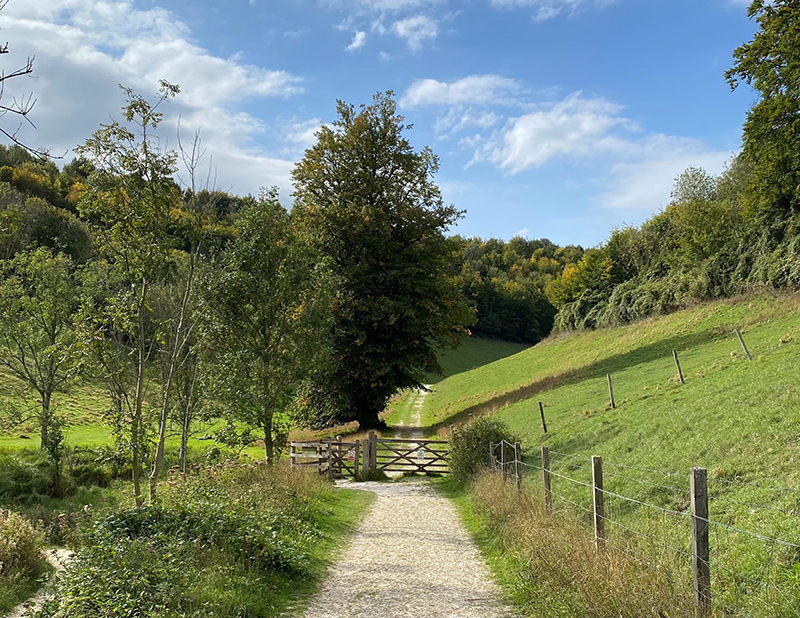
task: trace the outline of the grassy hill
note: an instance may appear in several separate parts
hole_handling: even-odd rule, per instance
[[[576,481],[553,477],[556,507],[569,509],[586,524],[592,503],[590,489],[580,483],[591,483],[591,455],[603,456],[607,490],[659,508],[619,499],[607,500],[607,525],[612,539],[645,538],[686,553],[689,547],[688,503],[688,472],[694,465],[708,468],[711,520],[789,542],[799,547],[772,543],[722,527],[712,526],[712,550],[717,608],[727,616],[726,604],[747,615],[784,615],[783,611],[800,609],[800,337],[800,295],[712,303],[626,327],[555,336],[524,352],[439,382],[423,403],[422,422],[431,433],[471,414],[492,411],[507,424],[524,446],[528,489],[539,501],[541,493],[539,446],[550,447],[553,471]],[[739,326],[754,359],[748,363],[734,331]],[[606,373],[612,374],[617,408],[609,406]],[[686,381],[680,384],[671,351],[678,351]],[[544,401],[549,434],[542,431],[537,401]],[[792,593],[790,603],[771,587],[777,582]],[[685,556],[672,562],[688,568]]]
[[[430,384],[439,382],[445,378],[489,364],[506,357],[511,356],[529,348],[527,344],[516,343],[476,337],[471,337],[464,340],[456,350],[445,350],[439,354],[439,361],[443,371],[443,376],[430,376]]]

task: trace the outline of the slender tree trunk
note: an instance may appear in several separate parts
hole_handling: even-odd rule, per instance
[[[274,448],[272,436],[271,417],[267,423],[263,427],[264,432],[265,458],[267,464],[269,465],[273,464],[273,455],[274,457],[273,448]]]
[[[165,439],[168,417],[169,402],[175,369],[179,353],[183,347],[184,325],[190,296],[195,265],[193,253],[190,257],[190,265],[180,311],[178,322],[174,332],[174,340],[172,349],[170,353],[166,382],[163,389],[163,395],[159,419],[159,431],[157,449],[151,473],[149,477],[150,497],[151,502],[155,500],[158,477],[163,463]]]
[[[141,507],[144,502],[141,490],[140,478],[141,462],[141,439],[142,413],[145,382],[146,347],[144,321],[145,304],[148,287],[147,281],[143,280],[141,284],[141,295],[138,308],[138,343],[137,370],[136,392],[131,432],[132,476],[136,505]]]
[[[184,410],[180,456],[180,462],[181,470],[185,475],[188,452],[188,442],[192,418],[193,414],[195,386],[200,362],[197,357],[193,357],[194,363],[192,379],[186,398]]]
[[[40,442],[40,449],[43,450],[47,441],[50,421],[50,416],[51,394],[47,393],[41,395],[41,404],[42,410],[41,419]]]

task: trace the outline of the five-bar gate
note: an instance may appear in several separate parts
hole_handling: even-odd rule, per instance
[[[315,442],[290,442],[290,458],[292,467],[312,467],[332,478],[368,476],[372,470],[390,473],[449,473],[447,464],[448,446],[447,441],[416,438],[378,438],[372,431],[365,441],[344,442],[340,439]]]

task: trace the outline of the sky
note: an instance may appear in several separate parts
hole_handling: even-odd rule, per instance
[[[3,103],[33,93],[37,101],[30,117],[37,127],[21,126],[18,136],[30,145],[73,156],[72,149],[118,114],[125,101],[119,83],[147,96],[156,92],[160,78],[181,86],[181,94],[166,105],[161,137],[163,148],[176,148],[179,129],[185,142],[199,129],[216,188],[255,196],[261,187],[278,186],[283,205],[291,206],[291,169],[314,140],[315,129],[335,118],[335,100],[365,104],[378,91],[393,90],[405,120],[414,126],[409,136],[416,149],[428,145],[441,157],[437,181],[446,201],[467,212],[450,233],[487,238],[547,238],[559,244],[597,245],[616,227],[640,223],[667,205],[675,177],[691,165],[718,174],[741,146],[741,126],[756,94],[745,86],[732,93],[723,76],[738,45],[752,38],[757,26],[746,18],[747,0],[179,0],[12,0],[0,13],[0,37],[10,45],[1,62],[6,73],[35,55],[35,77],[9,81]]]

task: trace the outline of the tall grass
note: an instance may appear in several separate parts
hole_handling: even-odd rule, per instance
[[[691,589],[667,563],[644,564],[634,556],[613,547],[607,547],[605,551],[596,551],[592,531],[575,519],[547,513],[539,503],[493,474],[484,472],[468,490],[448,490],[454,494],[467,524],[514,603],[527,616],[693,616]]]

